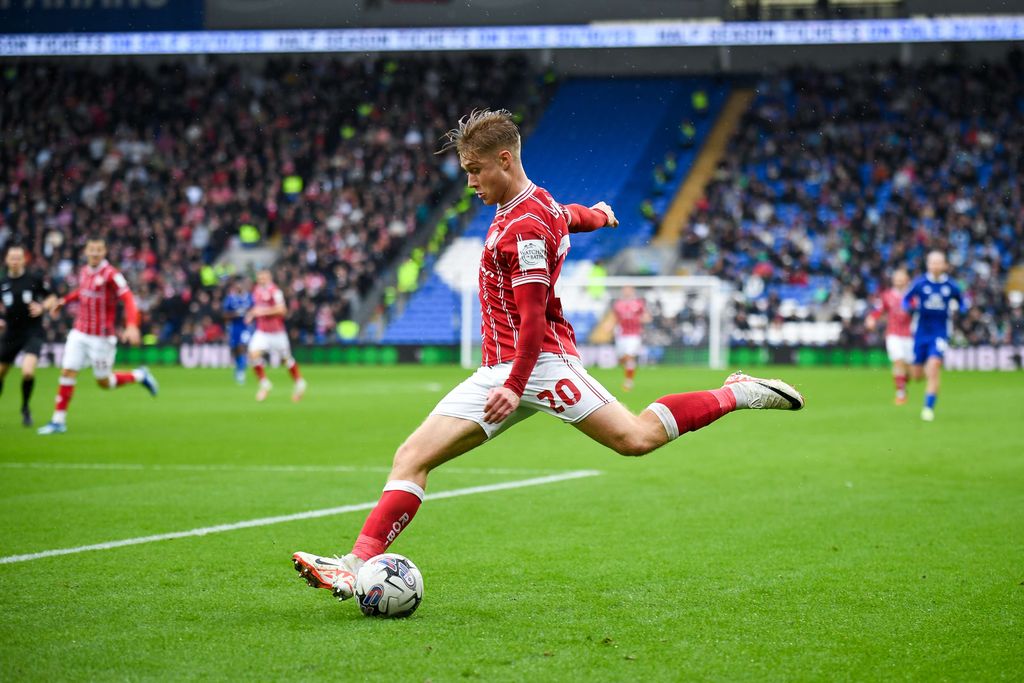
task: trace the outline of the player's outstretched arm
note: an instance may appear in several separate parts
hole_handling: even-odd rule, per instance
[[[125,308],[125,328],[121,336],[122,340],[126,343],[133,345],[139,345],[141,338],[139,327],[139,314],[133,294],[130,290],[124,289],[118,297],[122,302]]]
[[[605,227],[617,227],[619,223],[611,207],[605,202],[600,202],[589,208],[579,204],[569,204],[564,206],[569,215],[568,225],[570,233],[590,232]]]
[[[516,307],[520,314],[520,327],[515,359],[508,378],[503,386],[491,389],[484,407],[484,420],[489,423],[497,423],[503,421],[517,409],[529,378],[539,357],[545,334],[545,310],[547,302],[548,286],[540,283],[526,283],[513,288]]]

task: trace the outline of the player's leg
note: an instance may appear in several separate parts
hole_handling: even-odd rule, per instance
[[[769,409],[800,410],[804,404],[803,397],[791,386],[780,380],[767,380],[736,373],[726,379],[725,385],[719,389],[667,395],[660,398],[636,416],[619,403],[611,403],[596,410],[575,425],[583,432],[600,443],[623,455],[632,456],[644,455],[688,432],[699,430],[731,412],[741,409]]]
[[[893,375],[895,390],[895,402],[900,405],[906,403],[907,396],[906,392],[906,388],[908,376],[908,366],[905,360],[897,360],[893,362]]]
[[[257,330],[250,339],[248,350],[249,359],[249,363],[258,380],[258,390],[256,396],[257,401],[264,401],[272,388],[272,384],[266,376],[265,365],[265,355],[269,350],[269,341],[265,332]]]
[[[4,379],[15,361],[21,346],[9,329],[0,336],[0,394],[2,394]]]
[[[624,376],[623,389],[629,391],[633,389],[634,385],[637,366],[637,358],[632,355],[627,355],[622,358],[622,363],[624,371]]]
[[[924,367],[924,371],[926,382],[926,390],[924,402],[922,409],[921,418],[926,421],[930,421],[934,420],[934,411],[940,386],[940,375],[942,364],[942,357],[933,355],[927,359]]]
[[[38,362],[38,348],[34,347],[31,349],[27,348],[22,360],[21,370],[22,374],[21,390],[22,396],[21,412],[22,414],[22,424],[26,427],[31,427],[33,423],[30,407],[31,396],[34,390],[35,378],[35,372]]]
[[[503,374],[491,368],[481,368],[442,399],[428,417],[405,441],[395,453],[392,469],[378,504],[367,518],[351,552],[341,557],[327,558],[301,552],[293,554],[293,564],[302,577],[313,587],[332,589],[335,596],[343,600],[352,596],[355,575],[365,560],[386,550],[402,530],[407,527],[422,502],[429,472],[440,465],[474,448],[533,413],[531,408],[520,408],[499,425],[483,422],[483,409],[489,389],[504,382]]]
[[[293,555],[294,567],[312,587],[330,589],[338,599],[345,600],[353,596],[355,576],[362,564],[373,556],[383,553],[412,520],[424,499],[428,473],[433,469],[487,441],[487,433],[474,421],[449,416],[432,414],[408,437],[395,454],[392,470],[378,503],[368,516],[350,553],[341,557],[327,558],[299,551]]]
[[[293,385],[292,402],[298,402],[302,399],[307,387],[306,381],[302,376],[297,362],[294,358],[291,352],[290,343],[286,332],[282,332],[275,335],[275,348],[281,354],[282,360],[290,375],[293,381]]]
[[[84,334],[77,330],[72,330],[67,338],[62,359],[62,367],[58,383],[58,388],[54,411],[49,422],[38,430],[39,435],[57,434],[66,432],[66,416],[77,382],[77,376],[83,367],[90,361],[90,350]]]
[[[907,364],[908,356],[904,338],[894,335],[886,335],[886,342],[887,353],[892,366],[892,374],[895,390],[895,402],[900,405],[906,402]]]

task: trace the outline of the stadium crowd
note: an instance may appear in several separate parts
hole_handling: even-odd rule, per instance
[[[0,247],[21,243],[60,292],[72,287],[86,235],[101,234],[108,240],[109,260],[124,271],[139,301],[144,333],[151,342],[221,341],[225,332],[221,303],[231,271],[213,266],[227,247],[272,245],[278,255],[273,274],[289,300],[291,330],[296,343],[332,341],[336,326],[393,261],[403,241],[411,238],[461,173],[455,154],[434,155],[442,134],[467,110],[500,102],[511,108],[540,106],[540,90],[523,58],[454,57],[441,59],[270,59],[262,62],[195,60],[144,67],[136,63],[81,67],[62,62],[10,62],[0,73]],[[48,326],[51,339],[63,339],[72,318],[68,314]],[[517,74],[517,78],[494,78],[494,73]]]
[[[756,97],[683,238],[682,255],[702,272],[718,275],[736,283],[739,290],[735,338],[742,341],[746,331],[792,321],[841,321],[844,345],[877,344],[877,336],[864,330],[863,319],[894,268],[903,266],[920,275],[928,249],[948,251],[952,274],[967,294],[971,309],[958,319],[954,341],[975,344],[1024,342],[1022,302],[1003,293],[1008,270],[1024,258],[1024,59],[1018,51],[1000,64],[907,67],[891,64],[833,72],[806,69],[793,71],[759,82]]]

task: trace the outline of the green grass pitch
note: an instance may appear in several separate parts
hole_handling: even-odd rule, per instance
[[[427,594],[419,611],[408,620],[373,620],[300,582],[288,559],[294,550],[346,552],[366,515],[364,511],[0,565],[0,680],[295,679],[431,681],[834,680],[1022,680],[1024,673],[1024,398],[1019,374],[946,373],[934,424],[919,421],[920,384],[905,407],[891,405],[891,383],[884,371],[779,368],[771,371],[798,385],[809,399],[806,412],[739,412],[639,460],[615,456],[551,417],[537,416],[434,473],[428,491],[437,492],[592,468],[599,476],[427,502],[393,550],[413,558],[424,574]],[[135,386],[104,394],[85,377],[71,405],[69,435],[44,438],[18,426],[18,375],[12,372],[0,402],[0,556],[6,557],[375,501],[394,449],[447,389],[467,374],[459,368],[309,367],[310,393],[300,405],[291,404],[284,370],[271,372],[278,387],[264,405],[253,402],[254,383],[236,387],[228,371],[161,370],[162,394],[155,401]],[[625,403],[637,410],[664,393],[718,386],[725,372],[645,367]],[[38,422],[47,419],[57,374],[41,372],[34,404]],[[618,373],[596,371],[595,375],[618,393]]]

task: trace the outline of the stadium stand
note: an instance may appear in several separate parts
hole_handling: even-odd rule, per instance
[[[571,282],[585,279],[593,262],[609,258],[625,248],[649,243],[655,226],[641,215],[641,205],[652,193],[653,175],[669,151],[676,149],[680,123],[692,116],[697,137],[706,134],[729,92],[727,85],[707,79],[619,78],[615,79],[575,79],[562,85],[535,131],[523,144],[524,163],[531,180],[548,189],[559,201],[591,204],[604,200],[612,204],[624,226],[618,230],[574,236],[561,280]],[[434,271],[383,334],[384,343],[457,343],[459,334],[460,305],[457,291],[466,277],[474,278],[479,252],[494,213],[485,209],[477,212],[462,235],[441,256]],[[696,155],[695,147],[686,147],[675,158],[677,169],[671,179],[665,177],[654,210],[662,212]],[[580,338],[585,338],[599,313],[565,300],[566,308]],[[694,93],[705,93],[706,110],[693,112]],[[479,334],[479,320],[474,320],[472,328]],[[450,326],[437,322],[451,320]]]
[[[213,341],[223,334],[220,301],[231,264],[218,261],[230,244],[243,250],[271,245],[276,279],[289,297],[291,330],[297,342],[318,343],[335,340],[335,323],[345,320],[399,251],[398,245],[419,230],[446,191],[461,182],[456,158],[433,155],[440,137],[465,111],[499,102],[516,111],[542,104],[534,72],[523,58],[471,57],[436,59],[271,59],[264,62],[169,61],[147,69],[137,63],[78,66],[63,62],[12,63],[3,67],[0,128],[0,247],[15,241],[29,248],[36,267],[46,270],[59,290],[70,288],[85,235],[99,232],[108,239],[110,260],[128,276],[144,314],[144,332],[152,342]],[[69,322],[68,315],[49,327],[52,338],[63,339]],[[495,72],[518,73],[522,79],[491,78]]]
[[[1024,74],[1020,52],[1014,52],[1005,63],[911,67],[889,64],[837,72],[803,70],[760,81],[755,101],[682,241],[682,256],[699,272],[721,276],[735,283],[740,291],[734,341],[753,344],[838,343],[849,346],[878,342],[863,329],[863,316],[891,270],[902,265],[920,274],[926,251],[935,248],[948,251],[954,275],[970,299],[972,310],[958,320],[954,340],[974,344],[1009,343],[1021,334],[1012,321],[1021,319],[1021,300],[1005,293],[1007,271],[1022,260],[1024,172]]]

